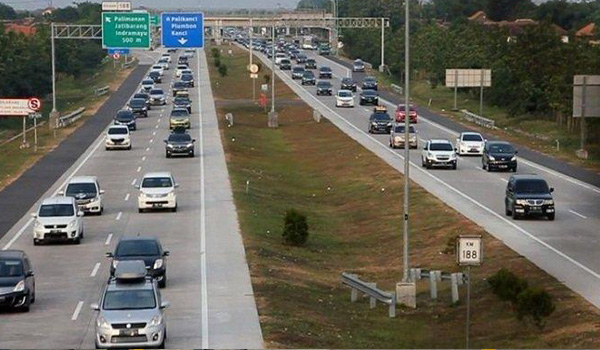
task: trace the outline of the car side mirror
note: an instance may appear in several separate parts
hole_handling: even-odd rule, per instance
[[[551,187],[549,190],[551,193],[554,192],[554,188]]]
[[[176,188],[180,187],[178,186],[180,185],[176,183],[174,186]]]
[[[192,143],[193,141],[195,144],[196,140],[197,139],[192,139]]]
[[[486,139],[484,139],[484,143],[487,143],[489,141]]]
[[[163,256],[170,256],[170,251],[164,251],[163,254]]]
[[[91,309],[95,311],[99,311],[100,309],[99,304],[97,303],[91,303],[90,306]]]
[[[100,190],[99,192],[100,194],[104,194],[106,192],[104,190]]]
[[[165,143],[165,144],[169,142],[165,139],[165,140],[162,141]]]
[[[515,150],[515,154],[519,153],[518,152],[518,150]]]
[[[37,213],[32,213],[29,215],[33,218],[37,218]]]
[[[62,195],[61,196],[65,194],[66,193],[62,190],[58,192],[58,195]]]
[[[165,309],[169,307],[170,306],[170,302],[168,301],[162,301],[160,307],[161,309]]]
[[[26,277],[32,277],[34,276],[34,272],[33,270],[29,270],[28,272],[27,270]]]
[[[454,152],[457,152],[459,150],[456,148],[454,148]]]
[[[106,252],[105,255],[107,258],[112,258],[114,257],[113,253],[110,252]]]
[[[84,216],[84,212],[82,211],[78,211],[77,214],[78,217],[83,217]]]
[[[133,186],[137,189],[140,189],[140,185],[135,185]]]

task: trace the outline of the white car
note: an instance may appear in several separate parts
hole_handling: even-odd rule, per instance
[[[336,98],[336,107],[354,107],[354,96],[353,91],[341,89],[343,90],[338,90],[338,91],[335,98]]]
[[[132,146],[129,129],[126,125],[111,125],[108,129],[106,134],[105,145],[105,150],[118,149],[126,149],[131,150]]]
[[[161,78],[164,74],[164,68],[160,65],[157,64],[152,66],[151,71],[152,72],[156,71],[157,72],[161,75]]]
[[[173,212],[177,212],[177,203],[175,190],[178,186],[170,172],[154,172],[145,174],[140,184],[135,186],[140,190],[138,198],[138,210],[140,213],[147,209],[169,209]]]
[[[429,169],[435,166],[451,167],[453,169],[457,169],[457,158],[454,147],[448,140],[442,139],[431,139],[433,140],[428,140],[422,151],[422,166]]]
[[[155,84],[153,80],[151,79],[143,79],[141,83],[142,91],[144,92],[148,92],[153,89],[155,88]]]
[[[483,155],[485,144],[485,140],[481,134],[476,132],[462,132],[456,140],[456,148],[459,155],[473,154],[478,155]]]
[[[64,191],[60,191],[59,194],[75,198],[77,204],[80,211],[93,214],[101,215],[103,211],[103,198],[104,190],[101,189],[98,181],[95,176],[74,176],[69,182]]]
[[[58,196],[44,199],[41,204],[37,212],[30,215],[35,218],[33,230],[33,241],[34,245],[38,245],[44,242],[61,240],[73,242],[79,244],[84,235],[83,218],[84,213],[78,209],[75,199],[72,197]]]
[[[163,69],[164,70],[169,70],[169,63],[166,59],[162,59],[162,58],[158,61],[157,65],[160,65]]]
[[[193,49],[186,49],[182,55],[182,56],[190,58],[193,58],[195,54],[195,50]]]
[[[287,58],[287,55],[284,53],[276,53],[275,58],[275,64],[279,66],[282,60]]]
[[[161,57],[161,61],[162,59],[166,59],[168,63],[171,63],[172,61],[171,55],[168,53],[163,53]]]
[[[189,70],[189,67],[186,65],[178,65],[176,71],[176,77],[180,78],[183,73],[183,71]]]

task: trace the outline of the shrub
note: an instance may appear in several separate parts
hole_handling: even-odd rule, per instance
[[[493,291],[500,299],[515,302],[517,301],[517,296],[529,286],[526,280],[518,277],[513,273],[504,268],[502,268],[495,274],[488,279],[488,281],[491,286]]]
[[[220,58],[216,58],[215,57],[214,62],[215,67],[219,67],[221,64]]]
[[[308,229],[307,219],[305,215],[293,209],[291,209],[286,211],[284,222],[283,238],[285,243],[291,245],[296,246],[300,246],[306,243],[309,234]]]
[[[225,64],[221,64],[218,68],[218,70],[219,74],[223,77],[227,75],[227,66]]]
[[[540,328],[544,326],[543,318],[548,317],[555,310],[555,306],[549,293],[543,290],[536,288],[527,288],[517,296],[516,307],[517,315],[519,319],[523,319],[525,317],[531,317],[536,325]]]
[[[215,59],[218,58],[220,58],[220,52],[218,48],[214,48],[214,46],[211,50],[212,54]]]
[[[264,74],[263,76],[265,84],[269,84],[271,81],[271,74]]]

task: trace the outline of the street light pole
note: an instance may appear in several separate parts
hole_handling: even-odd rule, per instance
[[[334,45],[333,49],[334,55],[337,55],[338,43],[338,30],[337,23],[338,13],[337,0],[330,0],[333,4],[333,10],[334,24],[333,29],[334,33],[333,37]]]
[[[404,205],[403,238],[404,247],[403,258],[403,275],[402,282],[409,282],[410,279],[409,274],[409,192],[410,188],[409,181],[409,163],[410,159],[409,148],[409,138],[410,118],[409,79],[410,81],[409,58],[409,0],[404,0],[406,5],[405,12],[405,87],[404,91],[405,95],[405,126],[404,159]]]
[[[53,104],[52,111],[53,113],[57,112],[56,99],[56,71],[55,56],[55,52],[54,23],[51,23],[51,52],[52,74],[52,100]]]
[[[272,31],[272,47],[271,68],[272,73],[271,78],[271,94],[272,100],[271,109],[271,113],[275,113],[275,44],[276,46],[275,39],[275,24],[273,20]]]

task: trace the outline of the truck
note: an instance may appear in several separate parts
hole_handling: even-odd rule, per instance
[[[310,35],[305,35],[307,36],[302,37],[302,43],[301,45],[302,49],[309,50],[313,50],[317,49],[318,41],[314,36]]]

